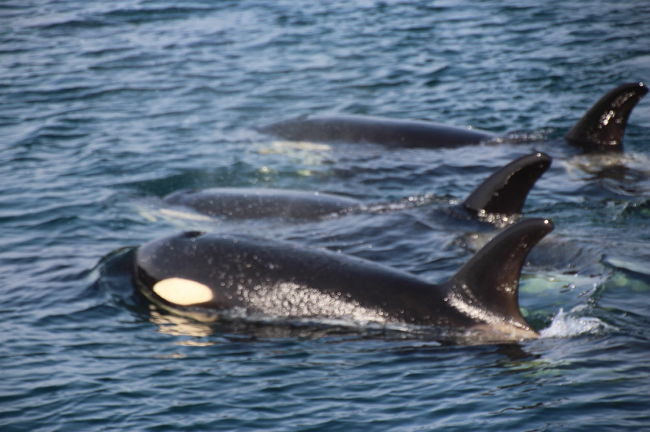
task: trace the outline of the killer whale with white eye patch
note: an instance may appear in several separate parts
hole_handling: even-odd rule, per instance
[[[539,335],[526,321],[519,308],[518,297],[519,277],[527,255],[534,245],[553,229],[551,221],[544,219],[528,219],[509,226],[479,251],[449,280],[440,284],[434,284],[407,273],[366,260],[328,251],[303,247],[290,243],[240,235],[207,234],[199,232],[186,232],[146,243],[136,250],[133,279],[140,292],[154,304],[173,313],[205,321],[228,319],[230,311],[238,311],[240,317],[268,317],[287,320],[336,320],[370,323],[424,326],[448,329],[454,334],[469,334],[481,341],[509,341],[535,338]]]
[[[358,115],[306,115],[278,122],[259,128],[260,132],[292,141],[305,141],[321,143],[371,143],[400,148],[407,147],[437,148],[450,147],[457,147],[504,140],[508,142],[508,136],[500,137],[486,131],[449,126],[427,121],[397,119]],[[629,115],[638,102],[648,92],[648,88],[643,82],[623,83],[602,96],[565,135],[566,141],[586,153],[619,152],[623,150],[623,139]]]
[[[189,208],[203,215],[236,219],[269,218],[274,217],[309,220],[337,214],[359,211],[372,211],[373,206],[365,206],[360,201],[342,196],[317,192],[277,189],[235,188],[212,188],[201,190],[184,190],[173,193],[164,198],[164,202],[171,205]],[[536,152],[515,159],[492,174],[485,180],[459,205],[453,208],[454,215],[488,221],[511,221],[512,216],[520,214],[528,194],[535,183],[551,164],[551,158],[544,153]]]

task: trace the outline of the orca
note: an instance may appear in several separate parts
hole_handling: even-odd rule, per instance
[[[340,214],[362,208],[361,202],[355,199],[327,193],[284,189],[223,187],[197,190],[192,189],[177,191],[163,198],[164,203],[171,205],[189,208],[199,213],[213,217],[223,217],[229,219],[279,218],[305,220],[316,219],[329,215]]]
[[[207,216],[240,219],[275,217],[287,219],[316,219],[331,215],[343,214],[356,211],[371,210],[360,201],[350,198],[337,195],[318,192],[276,189],[238,188],[211,188],[202,190],[184,190],[173,193],[162,199],[166,204],[186,207]],[[539,178],[550,166],[551,158],[544,153],[536,152],[516,159],[496,171],[485,180],[459,205],[453,209],[454,215],[488,221],[507,221],[513,216],[521,213],[526,198],[530,190]]]
[[[443,338],[449,337],[483,342],[524,340],[538,337],[538,333],[527,323],[520,310],[518,300],[519,277],[527,255],[534,245],[553,229],[552,221],[545,219],[526,219],[507,227],[478,252],[448,280],[440,284],[434,284],[410,274],[373,262],[339,253],[299,246],[291,243],[235,234],[211,234],[195,231],[182,233],[149,242],[139,247],[135,252],[133,279],[138,290],[153,304],[169,312],[203,321],[256,320],[263,322],[273,319],[314,323],[323,320],[334,320],[363,325],[367,324],[421,326],[445,330]]]
[[[344,142],[351,143],[371,143],[394,147],[413,147],[432,148],[455,147],[503,140],[507,139],[485,131],[449,126],[426,121],[396,119],[357,115],[304,115],[299,117],[266,125],[258,129],[261,132],[292,141],[306,141],[328,143]],[[597,152],[619,152],[623,150],[623,138],[629,115],[637,103],[648,91],[648,87],[642,82],[622,84],[601,97],[568,132],[565,137],[566,141],[586,153]]]

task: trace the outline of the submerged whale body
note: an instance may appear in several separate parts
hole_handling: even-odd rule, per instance
[[[283,189],[261,188],[211,188],[199,190],[183,190],[175,192],[165,197],[163,201],[167,204],[186,207],[203,214],[214,217],[221,217],[237,219],[269,218],[276,217],[291,219],[315,219],[329,215],[339,214],[360,209],[363,205],[357,200],[337,195],[325,193]]]
[[[475,255],[449,280],[440,284],[434,284],[407,273],[365,260],[327,251],[296,246],[290,243],[236,235],[205,234],[200,232],[187,232],[147,243],[138,248],[135,257],[134,280],[141,293],[156,305],[171,312],[203,320],[227,319],[229,311],[238,311],[248,318],[269,317],[292,320],[336,319],[346,321],[406,324],[436,327],[474,335],[481,341],[518,340],[538,337],[537,333],[524,319],[518,306],[518,285],[522,266],[530,249],[552,229],[552,222],[542,219],[529,219],[512,225],[498,235]]]
[[[212,189],[178,191],[164,198],[164,202],[171,205],[187,207],[209,216],[244,219],[249,218],[279,217],[290,219],[315,219],[330,215],[364,210],[364,205],[357,200],[336,195],[316,192],[274,189],[234,188],[210,188]],[[551,164],[551,158],[544,153],[536,152],[521,157],[500,168],[479,185],[455,210],[455,214],[462,212],[473,218],[485,219],[489,215],[497,215],[503,219],[521,213],[526,197],[535,183]]]
[[[357,143],[362,142],[380,144],[393,147],[418,147],[431,148],[456,147],[492,141],[499,137],[489,132],[455,127],[424,121],[395,119],[355,115],[310,115],[278,122],[262,127],[259,131],[293,141],[306,141],[330,143],[337,142]],[[585,152],[599,152],[622,151],[623,138],[629,115],[636,104],[649,90],[643,82],[623,84],[612,90],[599,99],[572,128],[565,137],[568,143],[578,147]]]

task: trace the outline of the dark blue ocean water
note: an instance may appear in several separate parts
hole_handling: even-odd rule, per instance
[[[528,431],[585,430],[640,430],[650,428],[650,100],[643,100],[632,114],[622,157],[582,157],[562,143],[562,135],[600,95],[622,82],[650,79],[650,4],[642,1],[328,1],[90,1],[4,0],[0,4],[0,429],[4,431],[143,430],[412,431],[443,430]],[[158,312],[135,295],[128,275],[133,246],[184,229],[253,233],[362,256],[439,282],[452,275],[489,231],[449,219],[442,209],[463,198],[494,169],[534,149],[546,151],[556,160],[528,197],[525,215],[553,218],[557,229],[534,252],[522,280],[521,303],[528,318],[545,337],[520,344],[449,346],[400,332],[387,334],[372,327],[346,332],[326,327],[206,325]],[[313,112],[340,112],[423,119],[520,135],[522,143],[440,150],[392,150],[370,145],[312,145],[280,142],[254,132],[257,125]],[[183,188],[218,186],[276,187],[327,191],[385,205],[385,210],[308,223],[208,221],[171,212],[159,202],[164,195]]]

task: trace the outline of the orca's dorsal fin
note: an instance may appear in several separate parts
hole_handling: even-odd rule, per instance
[[[571,144],[580,147],[587,152],[617,152],[622,151],[623,138],[630,113],[639,101],[648,91],[648,87],[641,82],[623,84],[612,90],[599,99],[583,116],[566,135],[565,139]]]
[[[512,225],[500,233],[480,250],[446,283],[448,291],[447,300],[456,308],[476,321],[494,325],[506,323],[523,330],[534,331],[523,317],[519,308],[518,294],[521,269],[530,250],[548,233],[554,228],[552,222],[547,219],[527,219]]]
[[[550,166],[552,158],[543,153],[537,152],[519,158],[509,163],[494,173],[479,185],[462,204],[465,209],[477,215],[488,214],[513,215],[521,213],[528,193],[538,179]]]

